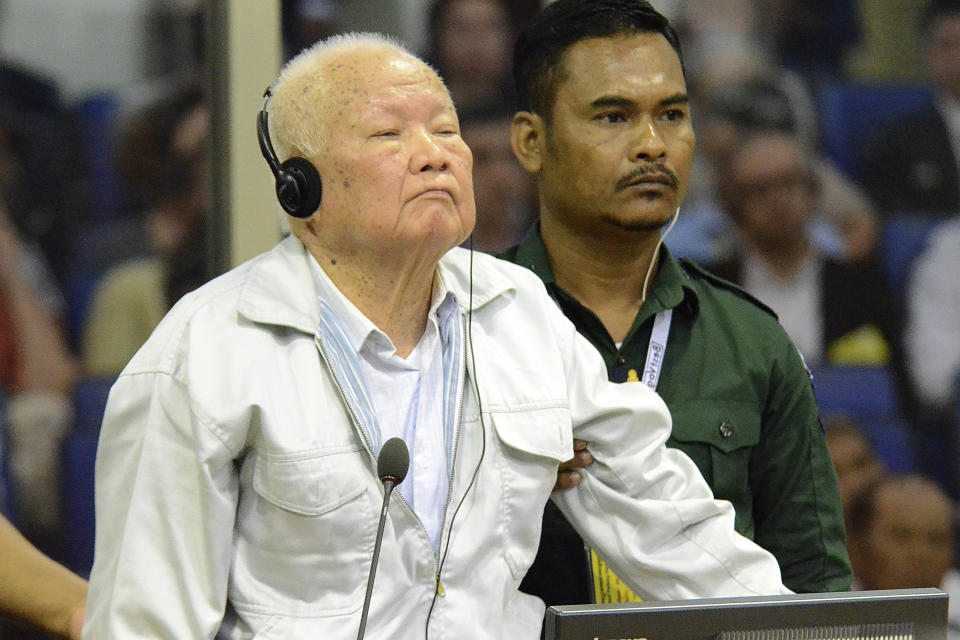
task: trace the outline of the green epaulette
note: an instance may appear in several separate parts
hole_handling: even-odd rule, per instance
[[[692,274],[705,280],[717,287],[731,292],[741,298],[751,303],[770,315],[775,319],[779,319],[777,315],[771,308],[737,284],[722,278],[712,273],[696,263],[686,258],[680,258],[679,262],[685,273],[689,276]]]

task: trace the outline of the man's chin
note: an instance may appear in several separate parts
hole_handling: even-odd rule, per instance
[[[623,231],[639,233],[644,233],[658,231],[662,229],[671,219],[673,212],[667,214],[661,213],[646,215],[616,217],[612,216],[606,218],[606,222],[611,226]]]

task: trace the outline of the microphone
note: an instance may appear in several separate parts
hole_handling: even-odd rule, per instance
[[[377,474],[385,489],[384,496],[366,590],[357,640],[362,640],[365,629],[379,555],[389,500],[393,489],[403,481],[407,473],[409,465],[409,454],[408,449],[404,441],[398,437],[394,437],[387,440],[382,447],[378,457],[377,466]]]

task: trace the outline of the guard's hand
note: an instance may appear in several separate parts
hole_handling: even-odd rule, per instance
[[[558,469],[557,478],[553,490],[566,490],[577,486],[581,479],[581,473],[577,470],[587,466],[593,463],[593,458],[587,449],[587,445],[586,441],[574,440],[574,458],[560,464]]]

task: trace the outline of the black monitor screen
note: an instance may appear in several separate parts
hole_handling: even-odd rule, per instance
[[[568,605],[548,608],[545,623],[545,640],[890,640],[946,640],[948,595],[936,589],[897,590],[723,598],[602,605]]]

